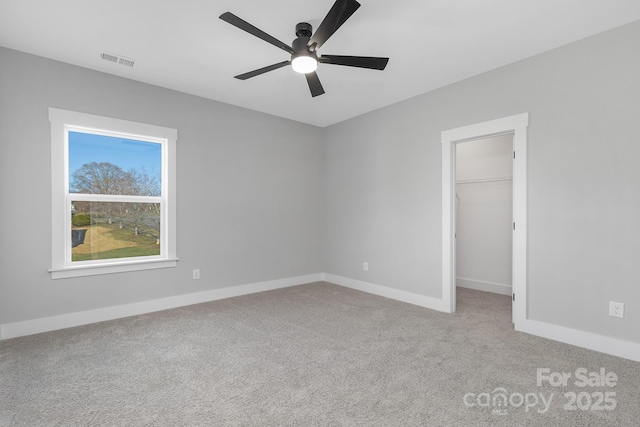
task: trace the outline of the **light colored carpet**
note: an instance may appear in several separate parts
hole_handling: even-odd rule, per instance
[[[554,425],[634,426],[640,421],[640,364],[512,331],[508,297],[459,288],[457,314],[449,315],[325,283],[315,283],[0,342],[0,426],[315,426]],[[576,387],[573,373],[580,367],[597,373],[602,367],[618,376],[616,387]],[[536,386],[537,368],[573,374],[567,387]],[[503,406],[468,407],[464,402],[477,403],[500,387],[513,402]],[[518,396],[529,394],[555,395],[546,413],[542,402],[527,411]],[[614,410],[593,410],[598,393],[615,392]],[[584,409],[564,410],[570,392],[583,393],[580,403]]]

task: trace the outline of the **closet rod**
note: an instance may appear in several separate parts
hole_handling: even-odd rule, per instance
[[[481,183],[492,182],[503,181],[507,181],[512,180],[512,176],[507,176],[509,177],[497,177],[483,178],[466,180],[462,180],[456,181],[456,184],[464,184]]]

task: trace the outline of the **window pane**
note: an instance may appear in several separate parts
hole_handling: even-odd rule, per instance
[[[160,143],[128,139],[117,137],[92,134],[73,131],[68,131],[69,161],[69,185],[71,193],[122,195],[161,196],[161,153],[162,147]]]
[[[78,261],[121,258],[160,255],[160,204],[154,203],[93,202],[79,201],[73,201],[72,206],[71,231],[72,261]]]

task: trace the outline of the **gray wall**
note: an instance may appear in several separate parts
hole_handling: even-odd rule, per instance
[[[640,174],[637,123],[640,116],[640,58],[638,51],[640,21],[475,77],[327,128],[325,172],[326,236],[326,269],[329,273],[437,298],[441,298],[441,131],[525,112],[531,113],[528,140],[529,269],[528,274],[529,314],[532,319],[640,343],[640,289],[638,278],[640,199],[638,189]],[[609,300],[625,302],[625,320],[608,317]],[[369,261],[369,272],[362,271],[362,261]]]
[[[9,323],[225,287],[322,272],[322,245],[319,237],[323,222],[321,199],[322,130],[317,128],[14,51],[0,48],[0,229],[2,253],[0,260],[0,325]],[[60,280],[50,280],[51,242],[50,132],[48,117],[48,106],[170,127],[178,129],[177,160],[178,203],[177,207],[178,255],[180,259],[178,268]],[[190,271],[195,268],[201,268],[201,280],[192,280]]]

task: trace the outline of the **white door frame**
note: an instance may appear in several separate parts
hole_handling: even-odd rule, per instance
[[[513,133],[514,160],[513,169],[513,219],[514,223],[513,244],[513,265],[512,288],[514,296],[513,309],[513,322],[517,328],[519,322],[524,322],[527,318],[527,132],[529,113],[524,113],[508,117],[448,130],[441,133],[442,149],[442,225],[443,229],[442,248],[442,296],[443,304],[452,313],[456,311],[455,216],[455,144],[471,140],[489,137],[506,133]]]

